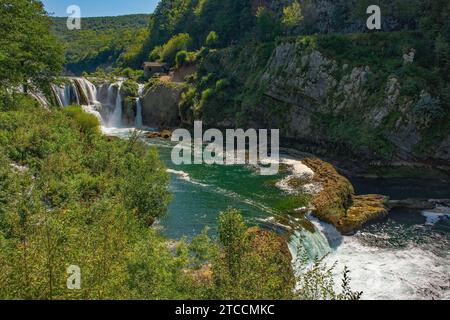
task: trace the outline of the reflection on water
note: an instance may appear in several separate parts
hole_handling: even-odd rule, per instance
[[[358,194],[373,194],[371,193],[382,194],[388,196],[395,200],[400,200],[412,198],[425,199],[450,199],[450,176],[440,171],[435,170],[416,168],[414,174],[407,172],[410,176],[404,177],[395,176],[388,178],[364,178],[350,177],[349,179],[354,186],[355,190]]]

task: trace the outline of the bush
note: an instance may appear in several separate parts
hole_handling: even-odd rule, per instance
[[[219,41],[219,37],[215,31],[211,31],[208,35],[205,43],[206,47],[210,48],[214,48],[218,45]]]
[[[78,106],[70,106],[63,109],[66,114],[73,119],[74,119],[80,130],[84,134],[89,135],[94,133],[98,133],[100,125],[99,121],[94,115],[84,112],[82,108]]]
[[[440,98],[434,98],[427,93],[423,93],[420,99],[413,108],[414,113],[416,114],[418,123],[421,128],[426,128],[430,126],[433,121],[441,118],[446,114],[441,106]]]
[[[186,64],[186,63],[188,60],[188,55],[187,51],[183,50],[181,51],[179,51],[176,56],[176,67],[179,68]]]
[[[223,91],[228,87],[230,86],[230,83],[228,79],[221,79],[216,82],[216,90],[219,92]]]
[[[137,82],[133,80],[129,79],[125,81],[124,81],[120,89],[120,93],[121,93],[123,97],[138,97],[139,93],[138,94],[139,88],[139,86]]]
[[[175,61],[176,55],[179,51],[186,50],[189,48],[191,41],[190,35],[186,33],[182,33],[175,36],[168,41],[162,48],[160,54],[160,59],[165,62],[169,63],[170,65],[174,65]]]

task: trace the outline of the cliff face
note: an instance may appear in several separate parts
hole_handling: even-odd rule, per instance
[[[433,85],[422,74],[426,69],[419,57],[409,63],[402,55],[400,49],[391,47],[386,41],[397,41],[395,36],[389,40],[381,37],[373,41],[374,53],[368,48],[352,61],[352,40],[341,45],[351,49],[339,51],[341,43],[332,44],[338,48],[334,52],[325,45],[307,38],[289,39],[280,42],[272,48],[270,56],[267,48],[231,48],[211,54],[201,67],[205,74],[218,74],[232,83],[226,94],[240,97],[231,107],[229,101],[220,101],[220,94],[215,101],[211,99],[202,105],[202,116],[209,125],[233,124],[237,126],[280,128],[283,137],[298,145],[319,154],[335,153],[367,160],[377,160],[388,163],[417,162],[438,164],[450,168],[450,132],[448,107],[444,95],[433,89]],[[422,46],[422,39],[411,38],[412,45]],[[229,105],[218,108],[221,102]],[[231,108],[235,109],[235,113],[227,113]],[[327,38],[321,42],[332,42]]]
[[[294,42],[277,46],[261,78],[261,86],[266,86],[265,95],[275,100],[290,105],[289,115],[290,120],[285,132],[287,138],[333,143],[333,129],[326,125],[331,118],[344,123],[353,118],[357,123],[348,123],[349,127],[354,125],[354,135],[373,135],[381,145],[372,145],[367,141],[349,140],[350,144],[355,143],[353,150],[359,155],[374,158],[389,156],[396,160],[417,161],[432,159],[438,161],[450,161],[449,153],[450,147],[449,143],[450,133],[439,144],[421,152],[416,149],[422,142],[421,124],[423,119],[417,118],[421,116],[414,114],[413,109],[423,97],[431,95],[424,90],[418,98],[401,96],[403,82],[395,75],[389,75],[375,94],[369,90],[371,78],[375,75],[370,66],[351,67],[347,64],[342,65],[326,57],[317,50],[302,52]]]
[[[183,86],[179,84],[171,83],[158,82],[149,87],[145,92],[142,102],[143,121],[144,125],[160,129],[177,127],[180,123],[179,110],[178,105],[183,88]]]

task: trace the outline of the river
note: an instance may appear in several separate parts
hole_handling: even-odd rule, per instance
[[[338,288],[345,265],[351,270],[352,289],[363,292],[362,299],[450,299],[450,208],[442,207],[427,211],[393,210],[387,218],[368,224],[353,236],[343,236],[333,227],[310,216],[306,217],[313,226],[313,232],[299,226],[289,240],[289,247],[294,258],[293,262],[294,270],[300,271],[297,261],[300,251],[306,253],[309,259],[321,258],[330,266],[335,264],[335,283]],[[219,212],[231,208],[239,208],[249,224],[276,227],[284,207],[291,197],[275,185],[286,175],[281,172],[278,176],[261,176],[254,169],[243,166],[174,165],[171,160],[172,143],[158,139],[147,139],[143,134],[143,140],[148,146],[156,147],[171,176],[170,187],[173,197],[166,216],[157,223],[163,234],[172,239],[190,238],[198,234],[207,226],[214,235]],[[415,172],[415,177],[403,176],[395,169],[395,176],[385,179],[351,178],[358,194],[377,193],[399,200],[410,198],[450,198],[450,178],[439,173],[422,171]],[[69,104],[71,100],[80,101],[80,96],[86,96],[91,105],[83,108],[103,120],[97,109],[98,104],[110,107],[109,119],[116,119],[115,115],[121,114],[121,101],[118,95],[120,83],[96,88],[84,79],[74,79],[65,87],[55,89],[62,106]],[[134,128],[103,128],[104,133],[126,139]],[[70,94],[78,88],[84,90],[83,94]],[[138,114],[135,121],[140,124],[142,115]],[[74,82],[79,82],[79,86],[74,86]]]
[[[368,224],[354,236],[341,236],[335,228],[312,217],[308,217],[317,230],[313,233],[301,228],[291,238],[289,245],[295,258],[299,247],[305,248],[309,257],[325,258],[323,262],[331,266],[336,263],[335,273],[336,286],[339,286],[342,273],[346,265],[350,270],[353,290],[363,291],[363,299],[450,299],[450,212],[443,208],[437,213],[402,210],[394,210],[387,219]],[[274,185],[283,176],[263,177],[250,168],[235,166],[217,166],[197,165],[175,166],[170,159],[172,144],[164,140],[144,138],[145,143],[157,148],[171,175],[170,187],[173,197],[167,216],[158,223],[162,231],[167,237],[176,239],[195,236],[208,226],[213,234],[217,224],[218,213],[231,207],[240,209],[249,223],[267,225],[268,218],[279,216],[280,199],[288,196]],[[420,180],[404,179],[402,188],[402,178],[398,178],[391,180],[375,179],[359,179],[355,189],[361,193],[375,190],[383,194],[382,184],[386,183],[386,193],[391,196],[397,191],[413,190],[408,194],[402,193],[402,198],[417,197],[421,191],[429,197],[429,180],[420,189]],[[127,138],[130,129],[111,129],[106,129],[107,133]],[[438,189],[444,194],[449,189]],[[436,184],[442,183],[437,179]]]

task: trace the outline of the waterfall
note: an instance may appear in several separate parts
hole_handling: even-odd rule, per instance
[[[123,98],[120,92],[122,87],[123,79],[111,84],[103,84],[98,87],[85,78],[77,77],[67,78],[66,84],[62,85],[52,85],[54,100],[61,107],[65,107],[72,104],[77,105],[81,105],[86,112],[93,114],[100,120],[105,127],[116,128],[121,128],[124,126],[123,121]],[[138,97],[136,100],[136,112],[134,122],[136,128],[143,128],[143,107],[142,102],[144,91],[144,85],[139,83]]]
[[[339,232],[335,228],[336,239],[329,241],[325,228],[321,227],[323,225],[310,216],[307,218],[314,224],[314,232],[312,232],[303,228],[295,231],[288,244],[293,258],[293,265],[295,270],[299,273],[302,266],[300,265],[305,259],[311,262],[315,259],[321,259],[332,252],[332,245],[337,243],[340,236]],[[332,230],[333,226],[330,225],[327,229]],[[333,232],[328,232],[329,234],[333,234]]]
[[[450,266],[450,261],[447,254],[442,254],[441,246],[446,236],[433,235],[439,240],[418,242],[413,238],[404,246],[396,244],[398,234],[402,237],[406,236],[407,227],[399,225],[383,224],[378,232],[363,230],[352,236],[342,236],[334,226],[320,221],[312,216],[307,216],[314,226],[315,232],[310,232],[306,230],[297,230],[290,240],[289,248],[293,257],[293,268],[297,275],[301,275],[309,266],[313,258],[323,258],[322,264],[330,267],[334,265],[333,275],[335,290],[339,291],[342,279],[342,272],[346,266],[350,270],[351,284],[352,290],[363,291],[362,299],[449,299],[448,281]],[[392,237],[393,244],[388,244]],[[416,224],[410,228],[417,228]]]
[[[115,103],[114,110],[108,122],[108,127],[112,127],[119,128],[122,126],[122,98],[120,92],[122,82],[118,82],[117,85],[117,91]]]
[[[139,96],[136,101],[136,112],[135,127],[138,128],[142,128],[143,126],[142,106],[142,102],[144,87],[144,85],[140,84],[139,85],[139,90],[138,92]]]
[[[53,94],[57,103],[60,107],[64,107],[71,104],[84,105],[92,105],[99,106],[100,104],[97,100],[97,90],[94,84],[84,78],[69,78],[67,83],[60,86],[56,85],[52,85]]]
[[[71,100],[69,99],[71,98],[70,95],[71,89],[70,91],[70,86],[69,86],[66,84],[64,88],[64,97],[63,106],[67,106],[69,105]]]
[[[51,85],[51,88],[57,103],[59,107],[66,106],[65,90],[65,86],[63,86]]]
[[[82,107],[83,111],[90,114],[94,115],[99,121],[100,125],[101,123],[102,125],[103,121],[102,117],[98,111],[93,108],[93,106],[89,105],[85,105],[83,106]]]
[[[110,84],[108,88],[107,99],[108,104],[110,105],[114,105],[115,103],[114,94],[113,96],[114,92],[114,84]]]
[[[48,102],[46,97],[40,92],[35,92],[29,91],[28,94],[30,96],[38,102],[42,107],[47,108],[49,107],[49,102]]]

